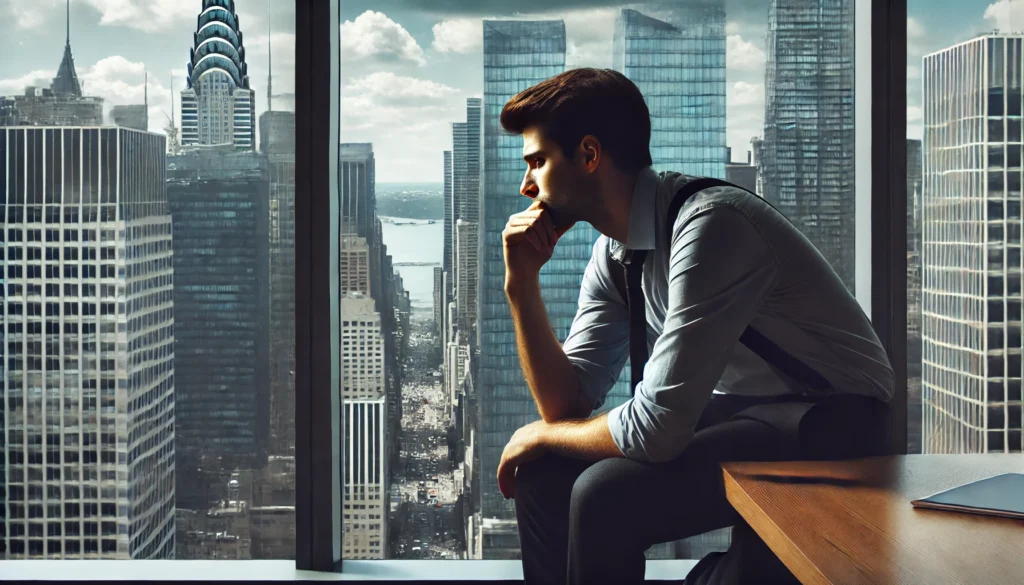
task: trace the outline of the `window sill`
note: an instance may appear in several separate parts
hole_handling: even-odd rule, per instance
[[[334,573],[297,570],[291,560],[168,560],[146,561],[104,560],[26,560],[22,561],[0,561],[0,571],[5,581],[143,581],[155,579],[177,581],[293,581],[305,580],[338,581],[522,581],[521,562],[512,560],[438,560],[344,561],[345,573]],[[647,562],[646,580],[682,580],[697,561],[691,560],[654,560]]]

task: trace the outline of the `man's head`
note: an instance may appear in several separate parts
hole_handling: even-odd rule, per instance
[[[639,89],[621,73],[607,69],[580,68],[567,71],[524,90],[509,100],[501,112],[500,121],[506,131],[524,136],[523,155],[528,167],[520,190],[524,195],[540,200],[548,207],[557,225],[565,225],[580,220],[595,222],[607,207],[601,199],[603,181],[614,175],[633,176],[644,167],[652,164],[649,147],[651,128],[648,108]]]

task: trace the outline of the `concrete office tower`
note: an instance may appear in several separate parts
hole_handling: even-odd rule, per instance
[[[182,129],[182,145],[211,145],[230,144],[239,151],[253,151],[256,147],[255,92],[250,87],[242,34],[234,0],[203,0],[187,68],[187,87],[181,93]]]
[[[443,248],[442,269],[444,273],[453,274],[454,258],[454,225],[455,219],[453,201],[453,168],[452,151],[446,150],[443,154],[444,173],[443,194],[443,203],[444,207],[443,216]],[[450,291],[445,290],[445,301],[450,295]]]
[[[443,269],[439,266],[434,266],[433,271],[433,322],[439,338],[443,337],[444,325],[443,317],[444,297],[444,285],[445,283]]]
[[[754,193],[757,193],[757,183],[758,167],[752,163],[751,152],[748,150],[746,163],[735,163],[728,158],[725,167],[725,179],[729,182],[744,188]]]
[[[167,192],[174,224],[176,335],[177,437],[176,447],[179,475],[178,495],[179,507],[198,510],[208,506],[202,495],[202,484],[189,476],[197,465],[233,470],[237,465],[259,468],[266,462],[269,430],[269,289],[269,169],[266,157],[252,153],[238,153],[229,145],[217,149],[203,148],[167,159]]]
[[[477,311],[477,277],[479,268],[478,255],[478,224],[459,219],[456,225],[456,303],[458,316],[457,325],[459,330],[466,333],[468,342],[475,339]]]
[[[365,238],[370,242],[374,242],[376,215],[375,204],[375,162],[372,143],[342,143],[339,148],[339,163],[338,176],[341,201],[340,209],[342,232],[355,234]]]
[[[380,315],[376,311],[372,299],[358,292],[351,292],[341,298],[342,340],[341,360],[343,365],[341,380],[342,399],[375,399],[383,397],[385,389],[385,350]]]
[[[262,152],[268,159],[270,177],[269,192],[270,302],[270,334],[271,452],[275,454],[290,454],[294,452],[295,432],[294,398],[295,344],[295,113],[282,111],[267,111],[260,118],[260,144]]]
[[[644,97],[651,115],[651,153],[655,169],[659,171],[678,171],[693,175],[725,178],[726,116],[726,70],[725,13],[722,0],[696,0],[684,3],[671,12],[672,22],[665,22],[631,9],[622,9],[616,19],[613,40],[613,68],[621,72],[638,86]]]
[[[137,129],[145,131],[148,130],[148,118],[147,107],[144,105],[121,105],[112,107],[110,116],[114,125],[128,128]]]
[[[339,252],[339,272],[340,294],[344,296],[349,293],[359,293],[367,296],[371,296],[370,277],[370,250],[365,238],[348,235],[344,235],[341,240],[341,244]]]
[[[383,559],[386,549],[387,443],[385,347],[380,315],[375,311],[374,300],[358,293],[351,293],[340,299],[342,380],[341,393],[344,417],[343,488],[344,512],[343,559]]]
[[[854,82],[854,0],[770,0],[768,12],[764,154],[760,166],[763,183],[762,196],[787,215],[827,259],[849,289],[853,290],[855,274],[855,198]]]
[[[453,222],[460,219],[475,223],[479,222],[480,196],[480,131],[482,102],[480,98],[467,98],[466,114],[467,122],[453,123],[452,179],[453,191]]]
[[[0,502],[0,527],[7,559],[173,559],[175,499],[175,363],[171,218],[164,189],[164,136],[126,129],[69,127],[45,128],[0,128],[0,216],[3,220],[0,265],[5,291],[0,301],[0,426],[1,488],[6,495]]]
[[[981,36],[923,57],[924,118],[923,169],[922,420],[922,453],[1022,452],[1021,216],[1022,86],[1022,35],[993,34]]]

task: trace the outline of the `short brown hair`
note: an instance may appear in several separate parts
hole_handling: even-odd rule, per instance
[[[566,156],[570,156],[585,135],[594,135],[619,168],[632,173],[652,164],[649,145],[651,132],[649,110],[640,91],[635,84],[619,72],[609,69],[579,68],[566,71],[526,89],[511,98],[504,106],[500,116],[500,122],[505,131],[519,135],[528,127],[537,125],[546,136],[558,144]]]

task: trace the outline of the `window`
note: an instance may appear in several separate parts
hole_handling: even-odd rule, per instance
[[[17,415],[0,422],[0,437],[18,435],[19,442],[0,443],[0,519],[13,507],[28,521],[1,546],[9,559],[223,559],[230,547],[218,533],[241,537],[243,559],[294,559],[294,521],[294,384],[295,2],[204,0],[169,18],[122,18],[112,6],[89,11],[70,1],[68,10],[30,11],[31,0],[17,0],[0,5],[0,19],[10,25],[0,43],[5,59],[0,99],[0,286],[5,287],[0,302],[0,406]],[[273,530],[249,533],[249,518],[264,507],[288,512]],[[243,512],[244,520],[230,528],[217,524],[227,510]],[[271,201],[278,213],[273,238],[269,223]],[[28,37],[43,50],[18,49]],[[199,539],[175,538],[175,533],[209,535]],[[128,72],[127,77],[108,68],[111,62]]]
[[[1021,239],[1022,59],[1024,44],[1018,14],[993,9],[990,2],[976,0],[938,5],[922,0],[908,0],[907,127],[907,290],[908,452],[934,454],[1005,452],[1024,452],[1021,420],[1008,415],[1021,409],[1021,369]]]
[[[519,192],[523,171],[522,138],[501,132],[497,118],[506,100],[527,87],[576,66],[617,68],[637,84],[652,114],[651,152],[654,169],[727,179],[761,195],[785,213],[821,251],[843,282],[870,312],[870,184],[858,181],[870,161],[857,158],[859,133],[857,79],[870,76],[869,50],[858,46],[853,0],[829,3],[827,10],[811,1],[769,11],[769,3],[722,2],[718,10],[702,2],[642,2],[583,9],[568,2],[549,2],[543,13],[508,12],[485,15],[469,2],[448,3],[444,14],[402,4],[372,12],[342,2],[341,94],[343,106],[338,173],[341,220],[339,247],[341,386],[347,500],[376,514],[398,501],[407,515],[393,544],[359,518],[344,523],[344,558],[412,558],[412,542],[421,539],[422,558],[511,558],[518,550],[513,502],[500,496],[495,477],[502,450],[515,430],[539,418],[521,375],[503,283],[504,266],[499,235],[509,216],[528,207]],[[588,225],[577,224],[560,242],[541,277],[548,316],[558,338],[564,340],[576,311],[580,282],[598,232]],[[717,531],[681,542],[658,545],[647,551],[648,558],[696,558],[728,546],[728,531]],[[356,49],[361,29],[381,21],[406,39],[406,48],[384,60]],[[629,399],[627,367],[604,403],[605,411]],[[418,519],[445,525],[422,541]],[[447,507],[464,494],[462,518],[455,519]],[[388,98],[397,89],[419,97],[400,103]],[[379,480],[385,458],[398,458],[389,476]],[[423,447],[410,440],[425,431],[433,438]],[[375,262],[386,246],[390,266]],[[401,401],[387,399],[400,383]],[[447,528],[473,525],[469,535]],[[415,119],[415,147],[407,138]],[[399,452],[380,453],[382,444]]]

